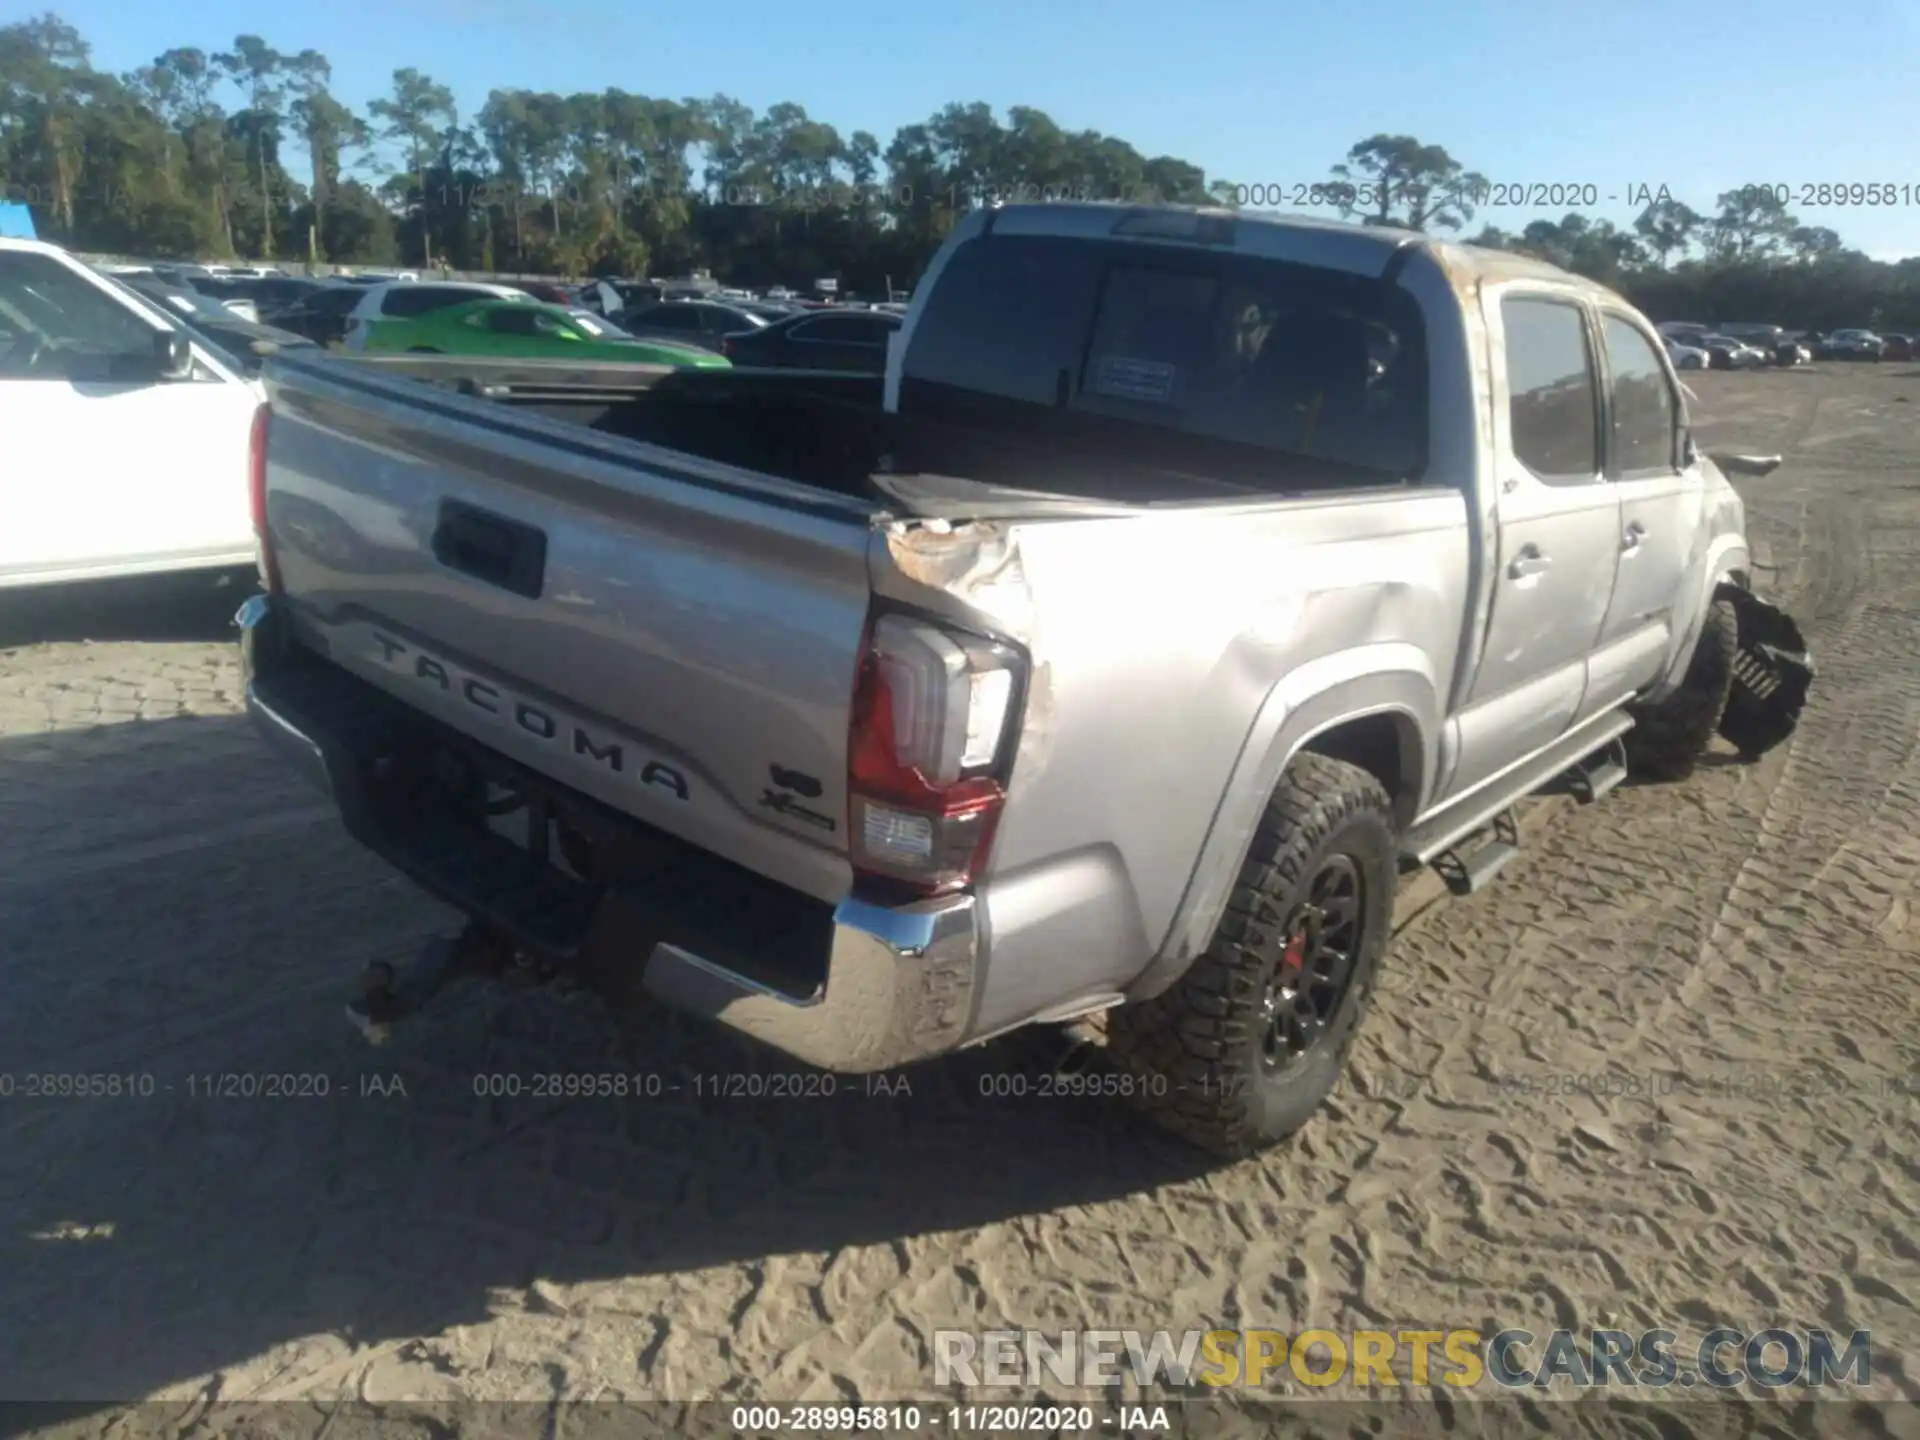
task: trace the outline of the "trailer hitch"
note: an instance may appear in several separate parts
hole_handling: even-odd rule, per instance
[[[455,937],[433,937],[404,969],[398,971],[386,961],[372,961],[361,974],[360,994],[346,1005],[347,1018],[371,1045],[382,1045],[390,1038],[393,1025],[423,1009],[435,996],[454,983],[469,979],[508,979],[527,986],[548,984],[561,974],[552,964],[517,950],[499,931],[471,922]]]

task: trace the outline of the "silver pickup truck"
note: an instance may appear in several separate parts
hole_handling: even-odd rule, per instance
[[[919,285],[883,378],[787,372],[568,371],[440,359],[275,358],[253,480],[265,591],[241,611],[249,703],[263,730],[336,798],[349,832],[473,921],[408,974],[373,973],[354,1013],[376,1035],[453,974],[508,964],[592,975],[718,1021],[819,1068],[868,1073],[1099,1011],[1124,1090],[1175,1131],[1222,1154],[1245,1153],[1296,1130],[1334,1086],[1371,996],[1401,873],[1428,863],[1471,890],[1513,854],[1510,807],[1555,782],[1595,800],[1626,776],[1683,777],[1718,730],[1751,757],[1791,733],[1813,673],[1793,623],[1754,595],[1741,500],[1690,436],[1685,398],[1653,328],[1616,295],[1537,262],[1390,230],[1177,209],[1041,204],[974,213],[956,227]]]

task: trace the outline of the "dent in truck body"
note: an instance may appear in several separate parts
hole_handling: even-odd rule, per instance
[[[1694,535],[1700,552],[1689,568],[1680,598],[1685,610],[1675,615],[1674,644],[1660,678],[1646,698],[1655,703],[1673,692],[1682,681],[1705,622],[1707,611],[1719,586],[1751,573],[1752,559],[1745,533],[1743,501],[1712,460],[1702,457],[1695,460],[1703,473],[1703,518]]]
[[[1033,664],[1032,698],[982,896],[991,936],[979,1026],[983,1033],[1075,997],[1126,990],[1166,942],[1196,876],[1232,876],[1241,858],[1207,844],[1225,806],[1264,804],[1241,762],[1260,717],[1321,724],[1385,706],[1432,713],[1441,702],[1434,660],[1450,671],[1467,580],[1463,503],[1456,490],[1395,489],[1096,518],[1007,522],[1023,581],[1016,591],[1033,616],[1023,638]],[[1420,786],[1434,762],[1423,738],[1406,773]],[[1336,713],[1313,709],[1316,694],[1348,681]],[[1372,683],[1365,672],[1388,659],[1413,668]],[[1422,735],[1437,735],[1438,725],[1423,717]]]
[[[1231,779],[1219,794],[1215,814],[1190,872],[1190,881],[1147,966],[1128,984],[1129,999],[1147,999],[1171,986],[1208,942],[1247,853],[1262,810],[1291,757],[1315,737],[1347,722],[1390,714],[1401,737],[1401,794],[1393,797],[1407,824],[1430,805],[1455,757],[1446,748],[1446,721],[1471,681],[1492,600],[1491,553],[1496,498],[1493,487],[1479,485],[1481,455],[1492,452],[1492,395],[1484,360],[1486,336],[1478,314],[1477,280],[1447,261],[1445,247],[1405,246],[1395,251],[1387,272],[1419,302],[1427,342],[1429,398],[1427,448],[1420,489],[1392,491],[1395,505],[1410,505],[1416,496],[1445,495],[1452,521],[1443,531],[1425,537],[1424,561],[1448,576],[1429,600],[1450,621],[1396,629],[1383,615],[1343,631],[1350,646],[1327,655],[1290,657],[1302,673],[1275,672],[1265,696],[1253,707]],[[1368,660],[1386,663],[1376,677],[1363,671]]]

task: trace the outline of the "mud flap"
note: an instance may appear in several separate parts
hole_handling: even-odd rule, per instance
[[[1796,623],[1780,609],[1738,585],[1721,585],[1717,597],[1730,600],[1736,610],[1738,645],[1731,693],[1717,732],[1736,747],[1745,761],[1755,759],[1781,744],[1795,732],[1816,671],[1805,641]]]

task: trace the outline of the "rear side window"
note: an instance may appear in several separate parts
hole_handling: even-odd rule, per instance
[[[487,327],[495,333],[521,335],[532,335],[536,333],[536,323],[537,312],[510,308],[501,308],[487,313],[486,320]]]
[[[397,318],[415,317],[481,298],[489,298],[485,292],[427,287],[403,286],[387,293],[382,302],[381,313],[385,316]]]
[[[697,309],[687,306],[664,306],[645,311],[636,317],[636,322],[651,328],[692,331],[701,328],[701,318]]]
[[[789,334],[796,340],[845,344],[860,344],[880,347],[885,345],[888,335],[895,327],[882,322],[856,317],[829,317],[808,321],[793,327]]]
[[[1665,372],[1652,347],[1639,329],[1622,318],[1607,315],[1604,330],[1610,371],[1612,448],[1609,467],[1616,476],[1674,469],[1677,446],[1676,401]]]
[[[1545,481],[1567,483],[1593,480],[1598,471],[1598,419],[1593,370],[1582,311],[1572,304],[1544,299],[1509,297],[1502,304],[1513,447],[1522,464]]]

